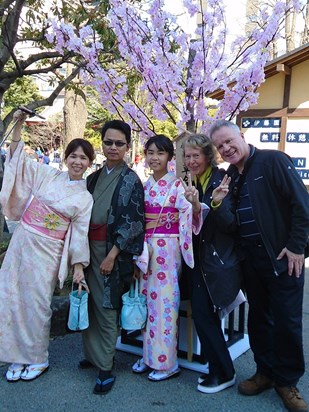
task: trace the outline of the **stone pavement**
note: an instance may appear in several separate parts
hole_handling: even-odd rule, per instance
[[[73,412],[77,411],[130,412],[136,412],[148,410],[163,412],[176,412],[180,411],[193,412],[200,412],[204,411],[213,412],[274,412],[285,411],[281,401],[273,389],[254,397],[245,397],[238,394],[235,386],[216,394],[210,395],[199,393],[196,389],[199,373],[183,369],[179,377],[163,382],[152,382],[147,379],[147,375],[136,375],[131,372],[131,365],[138,357],[123,352],[117,351],[115,362],[115,368],[116,382],[112,391],[104,396],[93,395],[92,391],[96,376],[96,370],[81,370],[77,368],[78,362],[82,357],[81,335],[77,333],[54,339],[50,343],[50,367],[48,372],[43,375],[36,381],[28,382],[19,381],[15,383],[7,383],[2,376],[6,370],[5,366],[0,367],[0,412],[33,411]],[[307,259],[306,282],[304,306],[304,347],[307,370],[309,359],[309,259]],[[237,383],[255,372],[255,368],[251,350],[234,361],[237,375]],[[299,388],[309,403],[309,376],[308,371],[299,383]]]
[[[131,366],[137,358],[137,356],[118,351],[116,355],[114,373],[116,377],[115,385],[111,392],[104,396],[93,395],[92,391],[97,373],[94,369],[81,371],[77,367],[79,360],[83,357],[80,333],[76,333],[56,338],[50,341],[50,370],[36,380],[31,382],[19,381],[15,383],[8,383],[3,377],[6,370],[5,366],[0,366],[0,412],[32,411],[49,412],[69,412],[84,411],[93,412],[97,411],[108,412],[138,412],[147,410],[162,412],[248,412],[275,412],[286,411],[280,399],[273,389],[254,397],[246,397],[238,394],[236,385],[219,393],[211,395],[203,394],[197,391],[197,379],[201,373],[183,369],[179,377],[161,382],[152,382],[147,379],[147,374],[139,375],[131,373]],[[307,372],[301,380],[298,386],[305,399],[309,402],[309,281],[309,259],[306,259],[306,281],[304,299],[304,314],[303,318],[304,332],[304,348]],[[250,376],[256,371],[251,349],[234,361],[237,377],[237,383]]]

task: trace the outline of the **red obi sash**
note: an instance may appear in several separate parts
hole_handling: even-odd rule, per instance
[[[42,203],[37,199],[33,198],[22,217],[22,221],[31,227],[35,228],[38,231],[52,238],[60,240],[64,240],[71,220],[58,212],[54,209]]]
[[[179,234],[179,214],[178,209],[171,207],[159,207],[145,206],[146,231],[146,235],[159,234]]]
[[[107,225],[105,224],[94,224],[90,223],[89,230],[88,234],[89,240],[100,241],[106,241],[107,237]]]

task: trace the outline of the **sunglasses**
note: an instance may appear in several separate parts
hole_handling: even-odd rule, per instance
[[[103,144],[107,146],[112,146],[114,143],[116,147],[122,147],[128,144],[125,142],[119,141],[103,140]]]

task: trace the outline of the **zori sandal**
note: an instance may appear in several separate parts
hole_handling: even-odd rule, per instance
[[[162,381],[170,378],[179,376],[180,372],[180,370],[178,367],[178,365],[175,366],[175,367],[168,370],[161,370],[163,371],[154,370],[148,375],[148,379],[152,381]]]
[[[21,377],[22,380],[27,381],[33,380],[37,378],[49,369],[49,365],[48,361],[46,362],[42,364],[33,364],[27,365],[24,371],[22,372]]]
[[[143,358],[137,360],[132,367],[132,371],[135,373],[140,374],[145,372],[149,370],[150,369],[148,365],[145,364]]]
[[[21,375],[24,370],[26,365],[17,363],[14,363],[10,365],[6,373],[6,380],[9,382],[14,382],[18,381],[21,377]]]
[[[96,383],[94,389],[93,388],[93,393],[99,395],[103,395],[110,391],[112,388],[114,384],[116,378],[114,376],[110,375],[104,379],[100,379],[99,376],[96,380]]]

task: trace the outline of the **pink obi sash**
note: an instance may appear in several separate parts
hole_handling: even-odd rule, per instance
[[[60,240],[64,240],[70,223],[70,219],[62,215],[49,206],[45,205],[35,198],[33,198],[31,202],[21,218],[25,223],[34,228],[38,231],[52,238]]]
[[[179,214],[178,209],[171,207],[159,207],[145,206],[146,231],[146,235],[159,234],[179,234]]]

